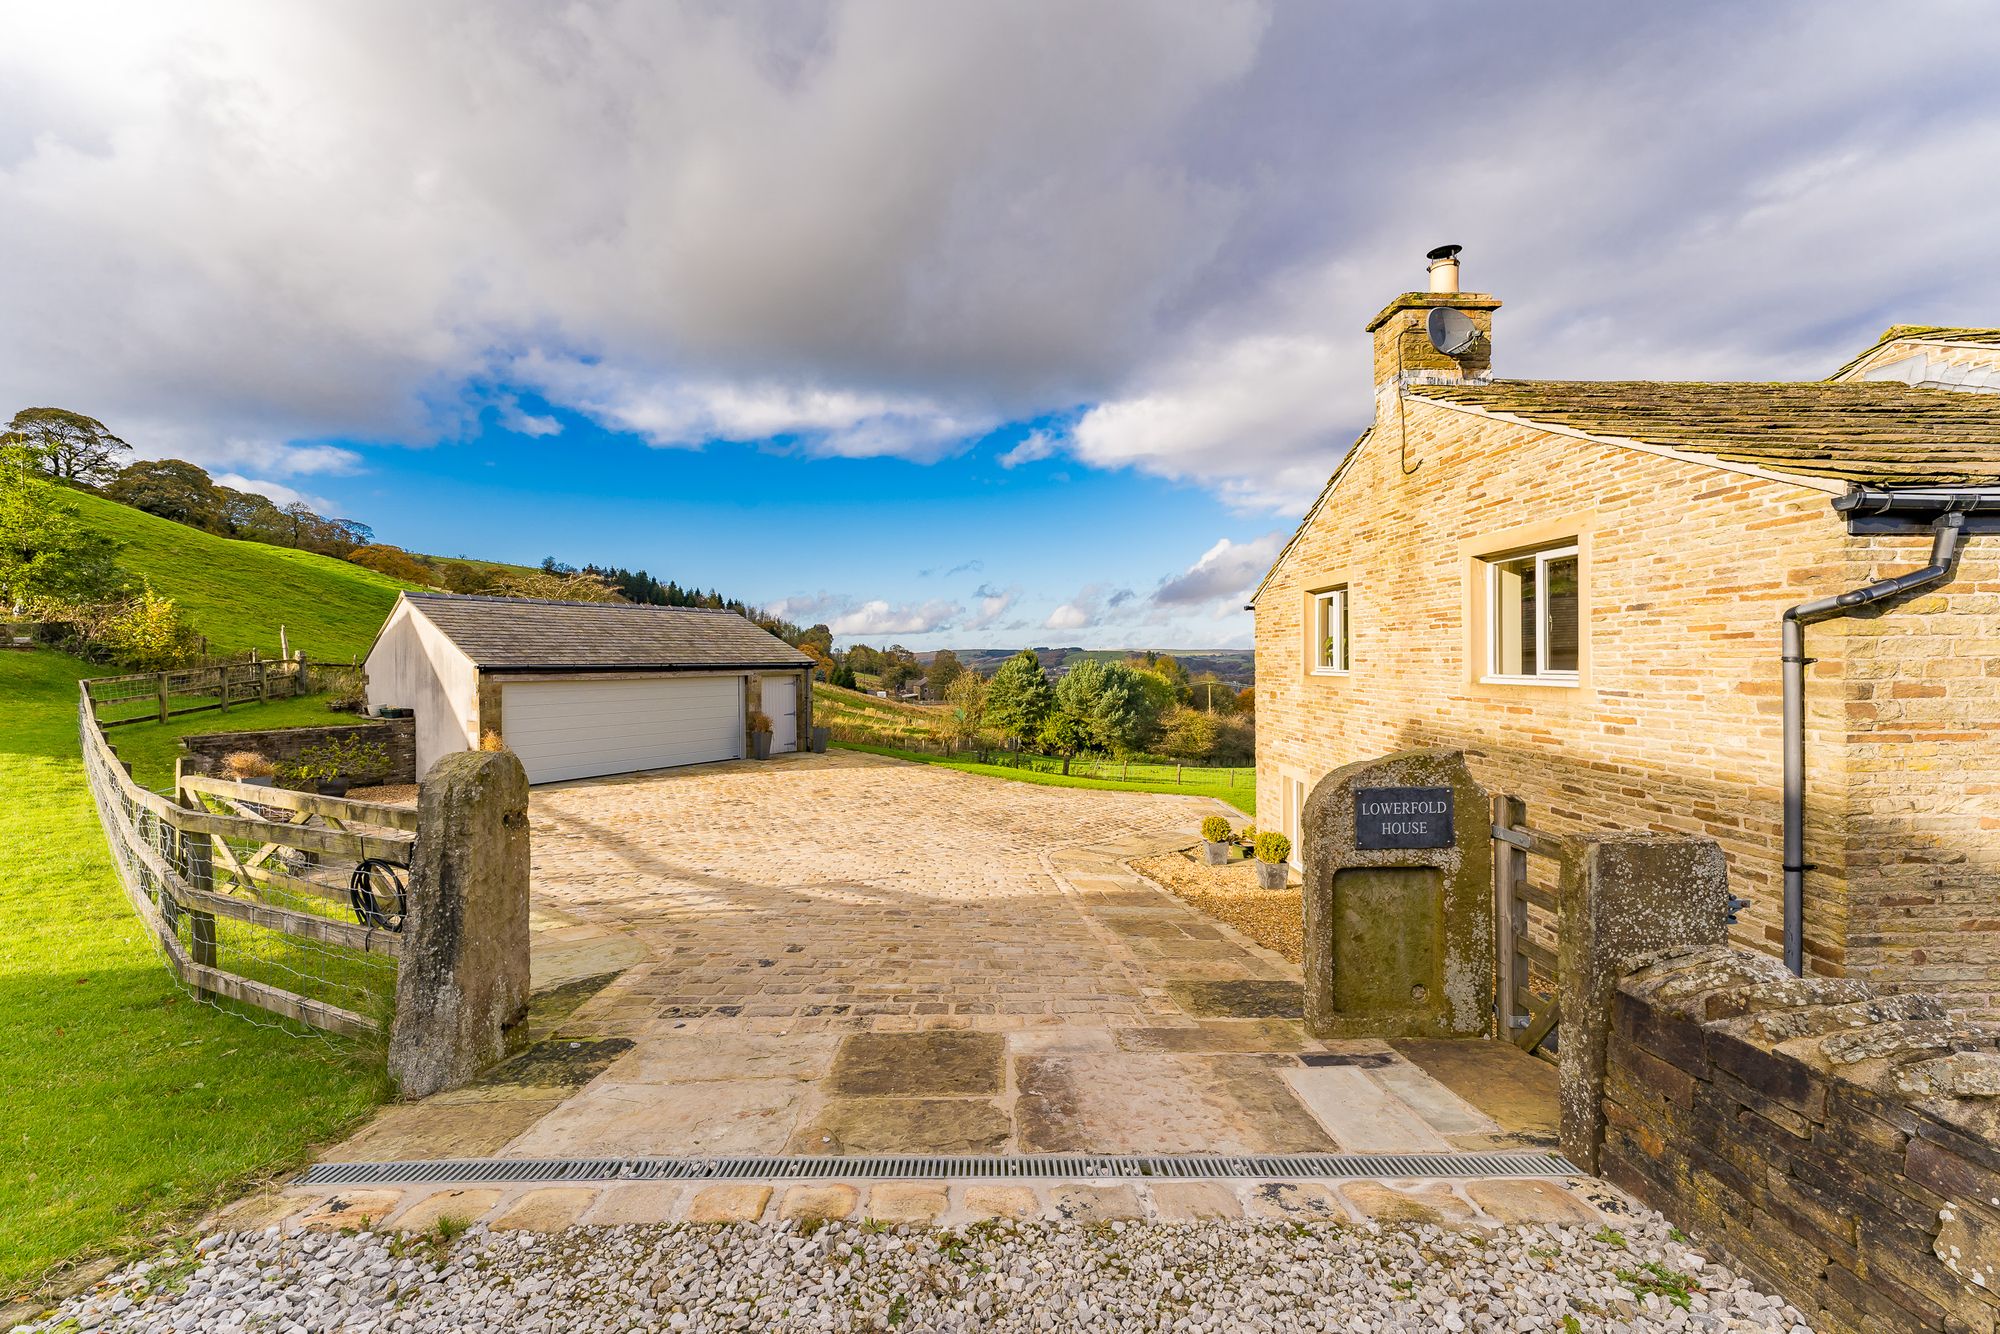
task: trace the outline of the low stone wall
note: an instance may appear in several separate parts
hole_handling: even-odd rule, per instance
[[[1622,979],[1616,993],[1606,1060],[1602,1173],[1775,1287],[1810,1317],[1815,1331],[1996,1331],[2000,1325],[2000,1027],[1951,1020],[1933,998],[1911,994],[1877,996],[1858,979],[1792,978],[1774,959],[1721,947],[1656,957]]]
[[[416,783],[415,722],[411,718],[250,731],[191,734],[181,738],[191,771],[220,774],[223,757],[238,751],[255,751],[277,764],[295,762],[306,748],[350,736],[384,747],[389,763],[379,772],[346,775],[358,785]]]

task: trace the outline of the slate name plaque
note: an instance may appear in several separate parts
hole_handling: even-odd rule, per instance
[[[1448,787],[1387,787],[1355,789],[1355,846],[1359,849],[1436,849],[1454,845],[1454,791]]]

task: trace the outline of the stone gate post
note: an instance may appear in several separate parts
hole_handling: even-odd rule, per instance
[[[422,783],[388,1064],[403,1096],[419,1097],[467,1083],[480,1069],[505,1055],[512,1028],[524,1017],[529,991],[529,872],[528,783],[520,760],[511,752],[465,751],[440,757]]]

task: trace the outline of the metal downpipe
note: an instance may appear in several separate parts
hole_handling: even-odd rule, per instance
[[[1934,538],[1930,564],[1922,569],[1789,608],[1783,614],[1781,624],[1783,760],[1782,798],[1783,932],[1784,965],[1796,976],[1803,973],[1803,903],[1805,875],[1810,868],[1804,851],[1805,790],[1804,688],[1806,667],[1812,660],[1804,656],[1804,625],[1850,614],[1854,609],[1914,592],[1950,578],[1959,556],[1967,511],[1974,507],[1973,498],[1945,496],[1941,502],[1947,506],[1932,522]]]

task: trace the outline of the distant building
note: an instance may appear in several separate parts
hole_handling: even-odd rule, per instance
[[[1933,991],[1974,1012],[2000,1013],[2000,392],[2000,330],[1897,327],[1828,380],[1803,383],[1538,382],[1490,378],[1494,298],[1457,291],[1455,254],[1435,253],[1439,290],[1398,296],[1373,321],[1375,422],[1340,463],[1255,596],[1260,826],[1296,833],[1304,796],[1325,772],[1353,760],[1415,746],[1461,746],[1488,787],[1526,799],[1534,824],[1576,831],[1642,828],[1710,835],[1728,852],[1734,891],[1747,900],[1741,942],[1778,953],[1786,941],[1782,615],[1787,608],[1926,567],[1938,552],[1950,568],[1921,591],[1803,626],[1803,854],[1793,873],[1805,970]]]

